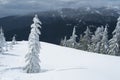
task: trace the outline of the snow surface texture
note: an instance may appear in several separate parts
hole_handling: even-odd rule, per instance
[[[24,58],[28,51],[28,42],[26,41],[20,41],[22,42],[18,42],[18,44],[13,46],[13,49],[0,56],[0,80],[120,80],[120,75],[119,77],[120,72],[119,67],[120,69],[120,57],[111,56],[107,55],[97,54],[83,51],[70,48],[63,47],[47,43],[43,42],[41,42],[41,52],[40,56],[41,62],[41,69],[42,69],[41,73],[28,74],[26,73],[22,70],[25,65],[25,58]]]

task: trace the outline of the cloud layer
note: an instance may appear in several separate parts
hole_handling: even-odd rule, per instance
[[[120,0],[0,0],[0,16],[11,15],[20,13],[18,14],[22,14],[35,11],[40,11],[44,10],[55,9],[65,7],[78,7],[82,5],[88,5],[88,6],[90,5],[95,6],[108,5],[108,4],[112,5],[116,5],[120,4]]]

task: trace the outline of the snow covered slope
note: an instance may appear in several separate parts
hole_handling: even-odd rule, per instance
[[[23,72],[22,68],[25,66],[25,61],[24,57],[27,53],[28,49],[27,42],[25,41],[20,41],[22,42],[18,42],[18,44],[14,46],[13,50],[11,50],[7,52],[6,51],[4,55],[0,55],[0,80],[120,80],[120,75],[119,77],[120,71],[120,57],[111,56],[98,54],[87,52],[82,51],[74,49],[63,47],[47,43],[43,42],[41,42],[41,51],[40,55],[42,72],[40,73],[28,74],[24,72]]]

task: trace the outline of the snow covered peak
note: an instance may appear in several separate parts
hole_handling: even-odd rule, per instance
[[[111,5],[110,4],[105,7],[108,9],[120,9],[120,7],[119,6]]]
[[[86,7],[86,11],[90,11],[92,9],[90,7]]]

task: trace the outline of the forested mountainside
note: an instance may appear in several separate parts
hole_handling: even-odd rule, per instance
[[[73,27],[76,26],[77,26],[76,30],[76,34],[79,36],[81,33],[82,35],[88,25],[90,29],[93,33],[96,29],[96,28],[101,26],[101,25],[105,26],[107,24],[110,26],[108,27],[109,39],[112,36],[111,33],[114,29],[116,25],[117,19],[118,18],[120,13],[120,9],[118,8],[108,8],[104,7],[98,8],[84,7],[80,7],[82,8],[75,9],[69,8],[65,8],[57,10],[46,11],[40,12],[31,13],[24,15],[17,15],[9,16],[1,18],[0,19],[0,25],[3,27],[5,35],[7,38],[7,40],[11,40],[13,35],[16,34],[17,36],[16,35],[17,40],[27,40],[29,34],[30,28],[31,23],[32,23],[31,19],[32,19],[35,13],[37,13],[42,23],[42,27],[41,32],[45,34],[42,34],[40,39],[43,41],[50,42],[50,43],[59,44],[62,37],[67,36],[67,38],[69,38],[72,32]]]

